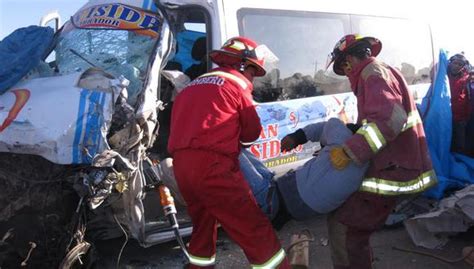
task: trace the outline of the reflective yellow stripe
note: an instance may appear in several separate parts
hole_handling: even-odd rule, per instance
[[[374,122],[368,123],[366,119],[362,120],[363,125],[356,133],[363,135],[366,140],[374,153],[378,152],[380,149],[386,145],[386,141],[377,126]],[[401,133],[417,125],[422,123],[421,117],[416,109],[415,111],[411,111],[408,115],[407,121],[403,126]]]
[[[191,264],[198,266],[209,266],[214,265],[215,261],[215,255],[209,258],[193,256],[194,255],[189,255],[189,260]]]
[[[242,79],[232,74],[220,71],[216,71],[208,73],[207,73],[199,77],[217,76],[219,76],[230,79],[239,84],[244,90],[247,89],[247,83]]]
[[[285,253],[283,249],[280,249],[274,256],[265,263],[261,265],[251,265],[253,269],[272,269],[277,267],[282,262],[285,257]]]
[[[383,179],[375,178],[365,178],[361,186],[360,191],[364,191],[374,193],[386,195],[397,195],[404,194],[417,193],[423,191],[437,183],[435,172],[431,170],[422,174],[416,178],[407,182],[403,182],[393,181]]]
[[[365,139],[374,153],[378,152],[380,149],[386,145],[386,142],[382,134],[375,123],[371,121],[371,123],[364,124],[361,128],[358,129],[357,133],[364,136]]]
[[[404,125],[402,129],[402,133],[403,132],[412,127],[418,124],[421,124],[422,122],[421,118],[417,110],[413,111],[411,111],[408,115],[407,121]]]

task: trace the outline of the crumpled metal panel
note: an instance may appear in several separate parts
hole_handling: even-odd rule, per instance
[[[448,236],[461,232],[465,232],[474,225],[474,185],[471,185],[442,200],[441,200],[437,208],[431,212],[418,215],[404,222],[405,227],[415,245],[425,247],[431,249],[439,248],[445,245],[449,240]]]

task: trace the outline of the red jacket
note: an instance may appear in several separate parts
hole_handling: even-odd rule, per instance
[[[255,141],[259,136],[261,129],[260,120],[252,102],[252,94],[253,87],[250,81],[234,69],[228,68],[216,68],[194,80],[178,94],[173,105],[170,135],[168,149],[171,155],[177,151],[185,149],[199,149],[213,151],[233,158],[238,156],[241,142],[247,143]]]
[[[399,71],[371,57],[354,69],[350,78],[352,89],[357,98],[358,114],[358,123],[363,125],[344,145],[344,149],[353,160],[358,163],[371,162],[360,190],[387,195],[395,195],[420,192],[436,183],[436,177],[433,170],[426,142],[423,126],[412,96],[409,92],[406,82]]]
[[[450,86],[451,96],[451,104],[453,121],[465,121],[469,120],[470,114],[470,102],[468,97],[467,88],[467,83],[469,76],[468,72],[463,72],[457,76],[455,76],[448,74]]]

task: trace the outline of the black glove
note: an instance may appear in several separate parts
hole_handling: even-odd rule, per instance
[[[298,145],[306,143],[308,141],[304,132],[302,129],[298,129],[296,132],[286,135],[281,141],[281,151],[289,151],[297,147]]]
[[[353,134],[357,132],[357,130],[363,125],[358,124],[348,123],[347,125],[346,123],[346,127],[351,130]]]

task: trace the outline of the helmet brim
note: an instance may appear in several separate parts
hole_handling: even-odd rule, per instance
[[[216,64],[220,66],[223,65],[231,65],[240,63],[242,61],[242,57],[236,54],[221,50],[214,50],[209,53],[209,55],[210,59]],[[244,62],[248,65],[250,65],[256,68],[256,72],[255,76],[263,76],[266,74],[266,70],[255,61],[249,58],[244,58]]]

